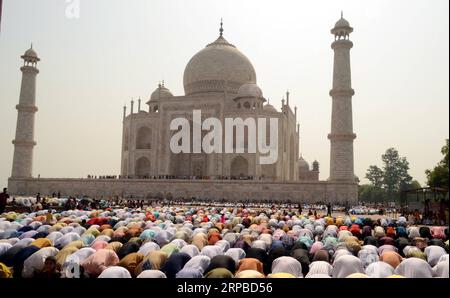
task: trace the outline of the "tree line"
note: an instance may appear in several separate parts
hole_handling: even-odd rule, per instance
[[[396,148],[390,148],[381,156],[382,164],[382,168],[372,164],[367,170],[365,177],[370,183],[359,186],[359,201],[373,202],[400,201],[402,191],[416,189],[421,187],[420,183],[409,175],[409,163],[406,157],[401,156]],[[449,158],[448,154],[449,140],[446,138],[446,142],[441,151],[443,158],[433,169],[429,169],[425,171],[427,178],[427,186],[434,187],[438,187],[448,191],[449,173]]]

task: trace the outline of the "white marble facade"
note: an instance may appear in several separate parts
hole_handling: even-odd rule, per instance
[[[226,41],[221,32],[219,38],[195,55],[187,64],[184,75],[184,83],[185,95],[175,97],[166,86],[161,83],[151,95],[144,110],[141,106],[142,102],[139,99],[137,110],[134,101],[131,112],[127,115],[124,108],[122,159],[121,176],[133,178],[142,178],[163,175],[182,177],[194,176],[215,178],[221,176],[231,177],[250,176],[267,180],[294,181],[299,179],[297,162],[299,154],[299,133],[297,123],[297,111],[289,106],[289,93],[287,93],[281,111],[277,111],[263,96],[261,89],[256,85],[256,73],[250,61],[233,45]],[[169,147],[170,139],[175,132],[170,130],[170,124],[173,119],[181,117],[192,121],[193,110],[201,110],[202,120],[212,117],[219,119],[224,127],[224,118],[254,118],[257,123],[257,118],[266,118],[268,123],[270,118],[278,118],[278,155],[276,163],[262,166],[259,162],[259,153],[219,153],[187,153],[173,154]]]

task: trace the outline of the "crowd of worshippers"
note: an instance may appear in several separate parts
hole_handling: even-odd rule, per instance
[[[121,179],[142,179],[165,180],[261,180],[263,179],[274,180],[274,178],[268,177],[260,177],[243,175],[235,176],[226,176],[222,175],[214,176],[198,176],[192,175],[194,176],[186,175],[87,175],[87,179],[103,180],[108,179],[106,180]]]
[[[127,199],[116,196],[108,199],[102,199],[86,197],[76,198],[75,196],[61,197],[60,193],[53,193],[50,197],[43,196],[39,193],[34,197],[12,197],[10,200],[5,188],[3,193],[9,200],[4,200],[0,213],[2,213],[8,207],[9,211],[14,211],[23,212],[23,209],[30,212],[35,212],[48,209],[67,210],[77,209],[86,211],[91,210],[113,208],[123,207],[144,209],[149,206],[186,206],[229,207],[234,206],[243,207],[248,206],[256,208],[270,208],[275,209],[279,208],[292,210],[297,209],[301,214],[304,209],[311,215],[317,216],[317,211],[323,211],[330,215],[334,211],[348,213],[349,205],[343,206],[319,203],[312,204],[294,203],[290,200],[286,201],[268,200],[243,200],[232,202],[227,201],[224,199],[204,199],[192,197],[188,198],[183,197],[179,198],[166,199],[158,198],[140,199],[131,197]]]
[[[373,220],[369,218],[345,216],[338,217],[303,215],[296,210],[238,208],[154,206],[145,209],[135,208],[110,208],[103,210],[72,210],[57,212],[48,209],[30,213],[7,212],[0,215],[0,277],[7,278],[276,278],[416,278],[449,277],[448,241],[448,226],[420,227],[410,225],[406,218]]]

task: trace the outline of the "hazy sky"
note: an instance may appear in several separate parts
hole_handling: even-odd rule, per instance
[[[449,135],[449,61],[448,0],[331,1],[193,0],[80,0],[80,16],[74,19],[66,17],[66,0],[5,0],[0,35],[0,139],[0,185],[6,185],[11,169],[17,112],[15,108],[19,98],[22,62],[19,58],[32,42],[41,59],[37,86],[36,145],[34,153],[34,175],[44,177],[84,177],[89,174],[120,174],[122,107],[134,97],[147,99],[162,78],[175,95],[183,95],[183,74],[186,64],[193,55],[217,38],[220,18],[224,18],[225,38],[239,48],[251,61],[255,68],[259,85],[272,104],[279,108],[281,99],[287,89],[291,92],[291,103],[298,106],[301,129],[300,151],[307,161],[319,160],[321,167],[320,179],[329,178],[329,142],[326,135],[330,132],[331,100],[328,94],[332,84],[333,53],[330,47],[333,37],[329,32],[339,18],[341,9],[354,29],[351,39],[354,43],[351,55],[353,88],[357,91],[353,99],[354,131],[358,136],[354,144],[356,175],[363,179],[369,164],[381,164],[380,156],[388,147],[396,147],[410,162],[410,174],[421,183],[425,182],[425,169],[433,167],[441,158],[440,149]]]

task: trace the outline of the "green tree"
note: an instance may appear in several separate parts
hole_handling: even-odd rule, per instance
[[[385,200],[386,196],[386,192],[382,189],[373,185],[374,184],[364,184],[359,186],[359,199],[360,201],[371,202],[381,202]]]
[[[365,187],[359,191],[364,198],[381,198],[381,200],[392,200],[399,195],[401,191],[407,189],[420,188],[420,184],[416,181],[412,181],[412,177],[408,174],[409,164],[406,157],[400,157],[398,151],[394,148],[389,148],[382,156],[383,165],[382,169],[375,165],[371,165],[368,169],[365,176],[371,183],[372,188]]]
[[[383,170],[378,167],[375,165],[371,165],[368,169],[365,178],[366,178],[370,181],[372,185],[378,188],[381,188],[383,184],[384,174]]]
[[[394,192],[398,192],[403,189],[411,182],[412,178],[408,173],[409,167],[409,163],[405,157],[400,157],[398,151],[394,148],[389,148],[382,156],[384,177],[383,182],[384,187],[388,194],[388,198],[391,199]]]
[[[444,157],[432,170],[426,170],[425,172],[427,176],[427,184],[431,187],[439,187],[444,188],[448,190],[449,184],[449,139],[446,139],[446,144],[442,147],[441,152]]]
[[[406,190],[409,190],[418,189],[422,187],[420,183],[416,180],[412,180],[410,183],[405,186]]]

